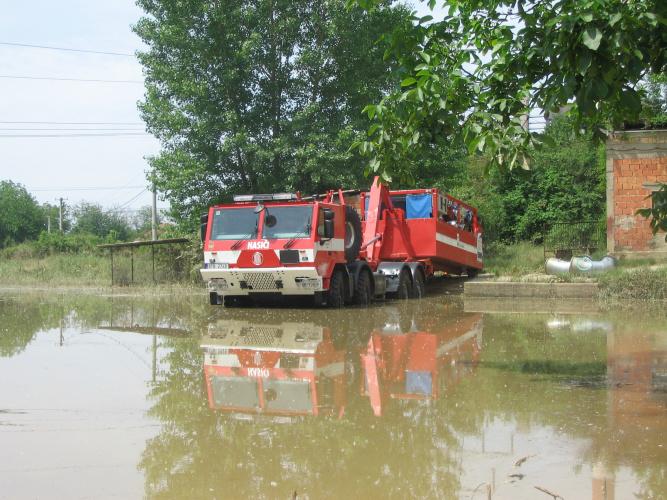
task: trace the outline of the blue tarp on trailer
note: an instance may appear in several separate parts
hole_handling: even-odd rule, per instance
[[[406,219],[425,218],[432,218],[432,194],[418,194],[416,195],[406,195]]]

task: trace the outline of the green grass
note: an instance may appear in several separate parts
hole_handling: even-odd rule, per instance
[[[7,286],[17,285],[21,286],[30,285],[57,286],[110,286],[110,271],[109,258],[91,253],[82,253],[80,254],[55,254],[42,257],[24,256],[0,259],[0,284]]]
[[[621,268],[599,276],[598,281],[600,289],[600,299],[609,300],[663,301],[667,299],[667,267],[653,269],[645,267],[628,270]]]
[[[515,277],[522,276],[527,274],[544,273],[544,266],[545,262],[543,248],[544,247],[535,245],[529,242],[520,242],[513,244],[492,243],[488,245],[485,250],[485,266],[484,271],[493,273],[497,276],[510,276]]]

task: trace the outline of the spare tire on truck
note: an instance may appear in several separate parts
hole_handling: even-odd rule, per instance
[[[358,213],[352,206],[346,205],[345,208],[345,235],[344,242],[345,258],[348,263],[355,261],[358,257],[361,246],[362,240],[361,221]]]

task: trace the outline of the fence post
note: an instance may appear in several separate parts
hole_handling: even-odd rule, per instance
[[[110,252],[110,256],[111,272],[111,285],[113,288],[114,280],[114,270],[113,251],[113,247],[111,247],[109,248]]]
[[[151,245],[152,259],[152,276],[154,286],[156,284],[155,271],[155,245],[153,244]]]
[[[131,246],[130,248],[131,256],[131,278],[130,283],[133,284],[134,284],[134,247]]]

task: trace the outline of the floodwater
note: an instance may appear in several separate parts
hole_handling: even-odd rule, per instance
[[[593,499],[663,498],[667,497],[667,313],[663,311],[599,311],[593,304],[535,303],[526,312],[509,303],[464,303],[461,298],[439,295],[405,303],[389,302],[366,309],[227,309],[210,307],[204,295],[148,297],[13,294],[0,295],[0,498],[184,498],[332,498]]]

